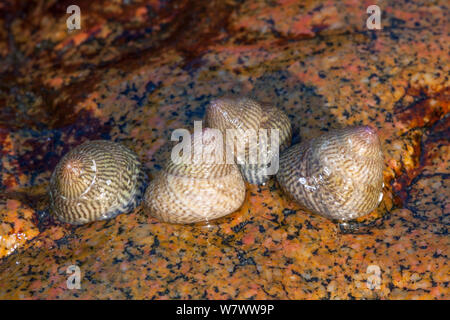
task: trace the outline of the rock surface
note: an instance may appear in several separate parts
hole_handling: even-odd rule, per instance
[[[281,299],[422,298],[449,299],[449,239],[448,234],[450,205],[449,116],[449,40],[447,20],[449,9],[447,1],[304,1],[279,0],[275,1],[78,1],[82,16],[81,31],[67,32],[66,9],[72,1],[39,1],[32,7],[25,1],[5,0],[0,5],[0,235],[9,239],[20,233],[27,234],[25,241],[14,240],[7,247],[0,243],[0,299],[39,298],[229,299]],[[368,231],[350,234],[342,233],[332,222],[304,211],[282,194],[274,180],[262,187],[249,186],[244,206],[236,213],[213,224],[181,226],[161,223],[145,215],[140,208],[111,220],[75,227],[44,220],[46,209],[45,191],[53,168],[64,153],[88,139],[111,139],[134,149],[153,175],[164,161],[171,132],[178,128],[193,129],[193,121],[202,119],[208,101],[229,93],[252,95],[275,104],[289,115],[294,129],[294,143],[333,128],[355,124],[370,124],[378,128],[386,159],[384,202],[372,217],[380,217]],[[366,29],[367,5],[378,3],[382,11],[382,30]],[[68,266],[77,265],[81,271],[81,289],[67,289]],[[373,290],[366,285],[373,269],[380,270],[381,284]]]

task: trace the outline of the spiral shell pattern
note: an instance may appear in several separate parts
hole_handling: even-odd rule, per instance
[[[103,140],[97,140],[83,143],[66,154],[57,165],[51,177],[50,184],[51,213],[61,221],[73,224],[82,224],[97,220],[109,219],[119,214],[131,211],[140,203],[146,184],[146,176],[136,154],[121,144]]]
[[[383,176],[383,156],[379,139],[374,129],[367,126],[350,127],[329,132],[321,136],[291,147],[280,156],[280,168],[277,175],[277,179],[282,188],[300,204],[311,211],[333,220],[342,221],[351,220],[369,213],[375,209],[382,200]]]
[[[178,163],[170,160],[162,171],[150,183],[145,193],[144,200],[144,208],[151,215],[165,222],[182,224],[209,221],[229,214],[239,209],[245,199],[245,183],[235,163],[226,165],[224,153],[217,153],[218,148],[223,148],[223,142],[214,134],[214,130],[206,128],[201,133],[200,139],[197,134],[191,136],[192,150],[198,150],[200,143],[203,149],[203,157],[197,159],[192,156],[189,161]]]
[[[226,135],[228,129],[242,130],[242,134],[248,130],[253,130],[258,134],[260,129],[266,129],[269,138],[271,135],[271,130],[275,129],[279,130],[279,146],[278,153],[284,150],[290,145],[292,134],[292,129],[289,119],[285,113],[275,107],[268,104],[262,104],[250,98],[245,97],[236,99],[230,98],[224,98],[215,100],[207,107],[205,119],[206,126],[219,129]],[[257,154],[260,147],[262,147],[259,135],[255,144],[246,143],[244,159],[236,158],[239,167],[246,181],[252,184],[264,184],[270,177],[266,172],[266,168],[269,167],[270,162],[276,155],[272,153],[271,144],[272,140],[267,140],[267,158],[269,161],[264,162],[258,157],[256,163],[251,161],[249,157],[252,151]],[[240,140],[244,135],[238,134]]]

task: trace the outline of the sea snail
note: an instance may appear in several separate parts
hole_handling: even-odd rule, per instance
[[[136,154],[121,144],[103,140],[96,140],[83,143],[66,154],[57,165],[51,177],[50,184],[50,202],[52,214],[62,221],[73,224],[82,224],[97,220],[109,219],[119,214],[131,211],[140,203],[146,186],[146,176]]]
[[[165,166],[150,183],[144,195],[144,211],[164,222],[175,223],[185,223],[206,222],[229,214],[239,209],[245,199],[245,184],[237,166],[234,162],[226,164],[224,152],[218,152],[223,146],[220,131],[206,128],[201,131],[195,132],[191,137],[192,152],[182,161],[174,161],[172,156]],[[200,157],[191,154],[196,150],[202,150]]]
[[[282,188],[299,204],[313,212],[333,220],[341,222],[357,218],[371,212],[378,206],[382,199],[383,177],[383,156],[379,139],[375,130],[367,126],[358,126],[331,131],[321,136],[291,147],[281,154],[279,171],[277,175],[277,179]]]
[[[245,152],[240,156],[236,156],[236,161],[246,181],[252,184],[263,184],[269,179],[271,174],[275,174],[278,167],[271,173],[268,168],[274,164],[271,160],[277,160],[279,153],[285,149],[290,145],[292,133],[292,129],[289,119],[284,112],[271,105],[260,103],[250,98],[245,97],[241,98],[224,98],[215,100],[207,107],[205,119],[206,126],[212,128],[216,128],[222,131],[225,137],[233,128],[236,133],[236,138],[242,140],[238,142],[245,144]],[[254,144],[250,140],[243,141],[245,134],[248,130],[253,130],[257,136]],[[272,129],[278,129],[278,140],[279,149],[273,142]],[[259,150],[267,150],[265,162],[260,155]],[[263,140],[261,134],[264,130],[259,129],[267,129],[267,140]],[[257,157],[251,158],[252,151]]]

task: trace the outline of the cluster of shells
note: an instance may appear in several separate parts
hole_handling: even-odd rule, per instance
[[[165,222],[174,223],[191,223],[208,221],[222,217],[238,210],[244,202],[246,189],[244,180],[251,184],[263,184],[272,177],[266,171],[269,162],[278,161],[279,167],[276,178],[282,189],[305,209],[333,220],[341,222],[357,218],[373,211],[381,203],[383,183],[383,156],[379,139],[374,129],[367,126],[351,127],[330,131],[323,135],[290,147],[292,132],[290,121],[285,113],[273,106],[261,103],[249,98],[224,98],[212,101],[206,111],[205,119],[206,128],[191,136],[192,150],[197,149],[200,142],[204,152],[200,159],[178,162],[168,159],[165,166],[152,181],[148,182],[144,169],[136,154],[120,144],[102,140],[86,142],[67,153],[59,162],[52,175],[50,185],[51,213],[62,221],[73,224],[82,224],[97,220],[109,219],[119,214],[132,211],[143,200],[145,212]],[[275,130],[279,133],[277,152],[269,153],[269,161],[253,163],[248,160],[253,148],[259,148],[260,141],[246,147],[242,159],[235,158],[231,163],[226,161],[224,153],[214,152],[222,147],[225,140],[217,139],[215,133],[218,129],[225,137],[229,129],[248,130]]]

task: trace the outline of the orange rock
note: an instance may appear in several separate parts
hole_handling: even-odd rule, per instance
[[[17,200],[11,199],[0,201],[0,259],[10,254],[30,240],[39,234],[38,228],[32,223],[33,210],[25,206]]]

